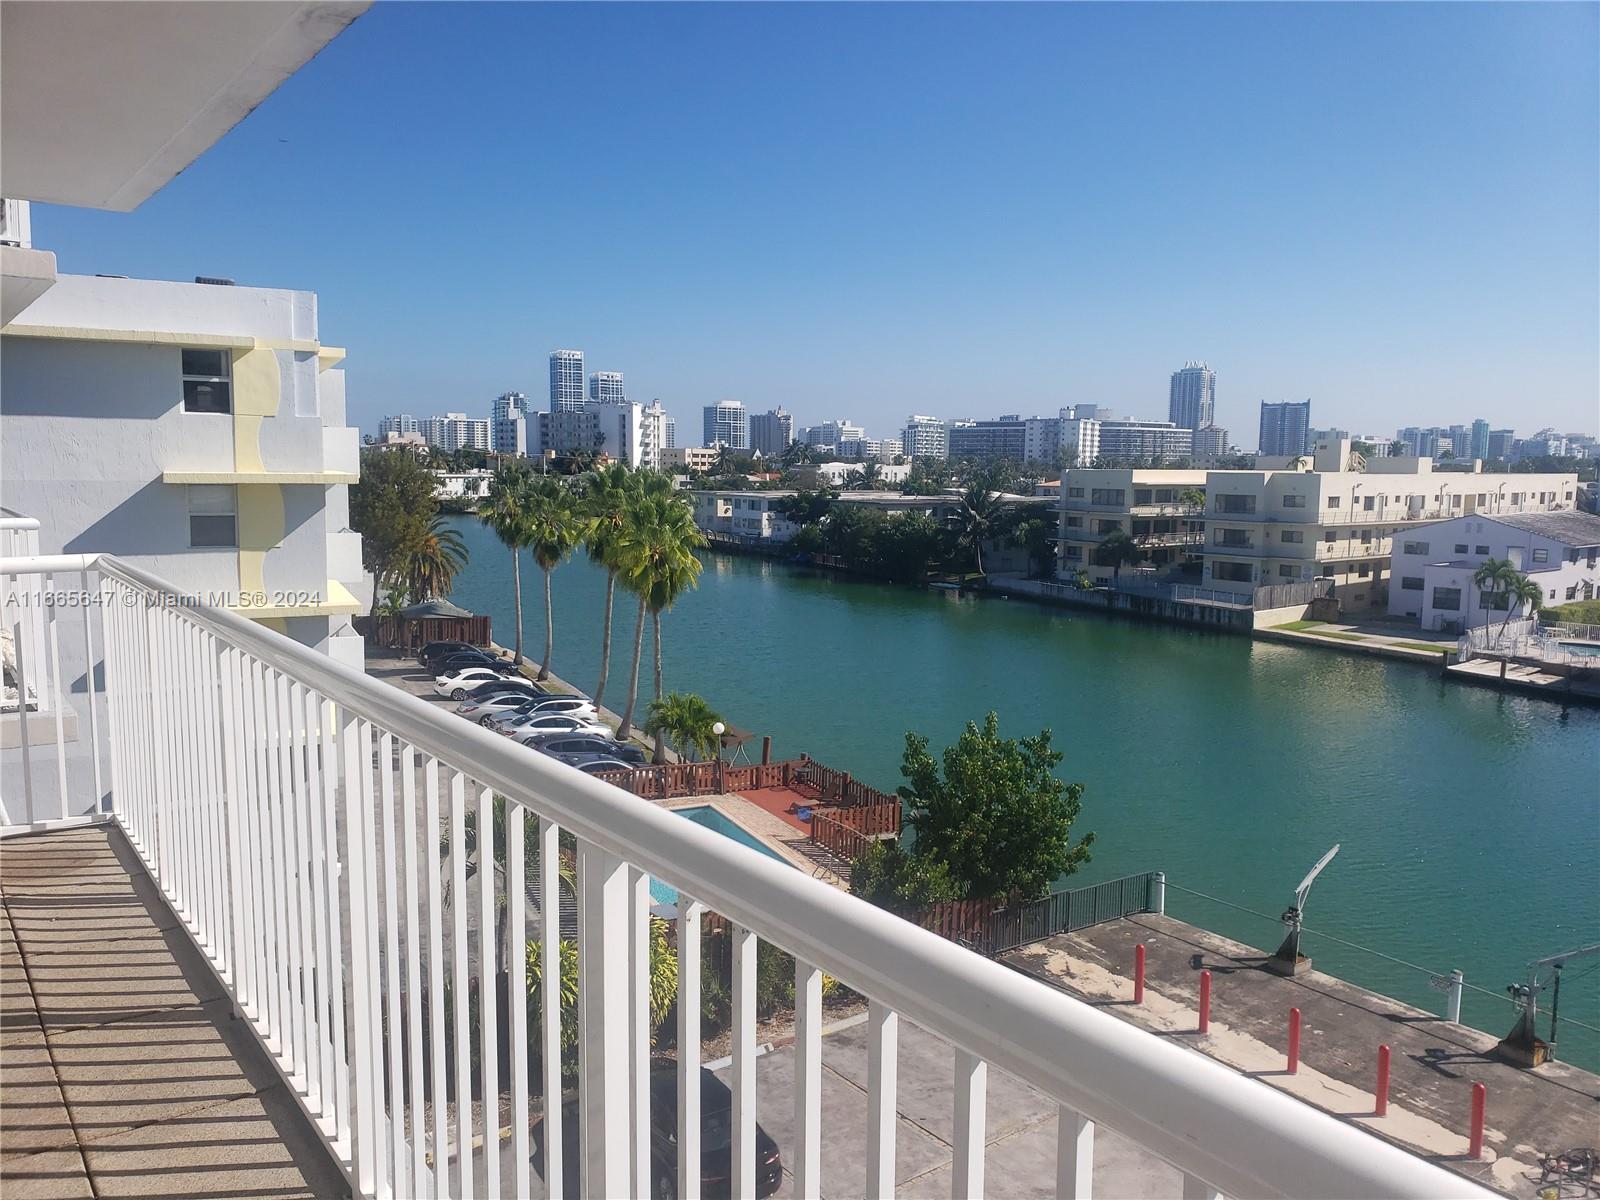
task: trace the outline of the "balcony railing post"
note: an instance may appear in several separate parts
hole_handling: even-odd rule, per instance
[[[822,971],[796,958],[795,1077],[795,1157],[793,1167],[795,1178],[795,1195],[801,1200],[816,1200],[820,1195],[821,1151],[821,1069]]]
[[[1081,1114],[1062,1105],[1058,1120],[1058,1133],[1057,1196],[1063,1200],[1093,1200],[1094,1124]]]
[[[584,1166],[580,1182],[582,1195],[621,1196],[630,1194],[632,1177],[629,1031],[629,947],[626,933],[629,915],[629,867],[622,859],[589,843],[579,841],[580,930],[580,1147]]]
[[[897,1112],[897,1039],[898,1015],[891,1009],[878,1001],[869,1001],[868,1016],[868,1135],[869,1139],[866,1195],[885,1197],[895,1195]]]
[[[678,1047],[678,1200],[700,1200],[702,1166],[700,1101],[701,1087],[701,930],[703,906],[680,894],[678,942],[679,954]]]

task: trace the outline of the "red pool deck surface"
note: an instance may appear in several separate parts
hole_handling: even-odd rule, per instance
[[[736,794],[786,822],[802,832],[809,833],[810,825],[796,814],[796,809],[815,807],[819,802],[815,798],[788,788],[776,787],[741,791]]]

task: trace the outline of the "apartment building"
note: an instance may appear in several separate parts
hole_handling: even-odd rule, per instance
[[[944,421],[934,417],[914,413],[908,419],[903,431],[902,440],[903,453],[911,458],[922,457],[944,458],[949,456],[948,430]]]
[[[752,413],[749,417],[750,448],[768,457],[784,453],[794,439],[795,428],[793,416],[781,407],[762,413]]]
[[[1424,630],[1454,632],[1489,621],[1503,620],[1508,614],[1507,596],[1480,588],[1473,577],[1487,558],[1507,560],[1542,587],[1546,606],[1594,598],[1600,590],[1600,516],[1576,511],[1464,515],[1405,532],[1396,542],[1390,561],[1389,615],[1416,618]]]
[[[702,472],[710,470],[716,463],[721,451],[716,447],[668,447],[661,449],[661,470]]]
[[[952,422],[948,432],[948,454],[950,458],[1005,459],[1018,462],[1024,461],[1027,441],[1027,426],[1019,415],[1011,414],[992,419]]]
[[[584,354],[582,350],[569,349],[552,351],[549,356],[549,411],[554,412],[581,411],[585,398],[584,385]]]
[[[450,412],[442,415],[424,418],[419,422],[420,431],[428,445],[446,451],[468,449],[489,452],[493,446],[493,423],[487,418],[470,418],[463,412]]]
[[[1158,577],[1199,576],[1205,518],[1204,491],[1209,473],[1203,470],[1121,469],[1074,468],[1064,472],[1060,483],[1058,571],[1062,578],[1071,579],[1083,570],[1097,586],[1111,582],[1115,570],[1096,561],[1098,545],[1115,532],[1125,533],[1146,552],[1142,562],[1122,568],[1122,577],[1141,569]]]
[[[363,643],[349,623],[371,597],[362,572],[360,538],[348,526],[348,486],[359,478],[358,433],[346,424],[342,351],[320,342],[316,295],[302,291],[63,274],[3,330],[0,381],[5,406],[0,453],[0,503],[12,513],[40,520],[43,553],[110,552],[359,669]]]
[[[624,373],[611,371],[598,371],[589,375],[589,400],[602,403],[613,404],[625,401]]]
[[[1116,460],[1147,459],[1158,462],[1191,456],[1193,452],[1194,432],[1169,422],[1101,418],[1097,419],[1098,431],[1098,457]]]
[[[690,494],[693,501],[695,522],[703,532],[733,537],[746,541],[788,542],[798,531],[798,527],[780,511],[781,502],[794,495],[791,491],[730,492],[726,491],[692,490]]]
[[[658,399],[654,399],[650,405],[641,407],[639,414],[640,435],[639,439],[640,451],[639,465],[651,469],[661,469],[663,451],[672,445],[671,428],[672,420]]]
[[[703,446],[710,447],[725,445],[736,450],[748,450],[750,445],[749,436],[748,413],[742,402],[735,400],[726,400],[703,407]]]
[[[1249,594],[1258,586],[1332,577],[1335,595],[1348,611],[1386,607],[1389,600],[1389,565],[1395,537],[1431,523],[1462,516],[1572,510],[1576,506],[1576,475],[1496,474],[1435,471],[1429,458],[1388,458],[1366,460],[1364,470],[1353,470],[1349,440],[1318,444],[1308,465],[1293,466],[1294,458],[1253,471],[1208,472],[1203,581],[1206,587]]]
[[[402,436],[409,433],[420,433],[420,426],[416,417],[408,414],[399,414],[384,417],[379,421],[378,434],[380,440],[385,438],[390,432]]]

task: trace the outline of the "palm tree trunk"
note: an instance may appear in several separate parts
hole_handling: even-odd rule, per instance
[[[631,722],[636,700],[639,670],[642,653],[642,645],[646,608],[644,600],[641,596],[637,617],[627,701],[616,736],[620,742],[627,740],[632,730]]]
[[[522,597],[520,582],[520,549],[512,547],[513,569],[514,601],[515,627],[514,658],[515,664],[520,667],[523,661],[523,630]]]
[[[545,621],[545,644],[543,660],[537,679],[542,682],[548,678],[553,649],[552,568],[543,567],[544,581]]]
[[[600,708],[609,673],[609,658],[611,647],[614,592],[616,575],[615,570],[609,570],[607,577],[606,595],[603,624],[603,634],[602,657],[598,682],[594,693],[593,700],[597,710]]]
[[[974,537],[974,543],[975,561],[977,572],[981,577],[984,574],[982,565],[981,550],[981,535]]]
[[[661,626],[659,610],[651,610],[652,624],[654,666],[654,694],[657,701],[662,700],[663,690],[662,655],[661,650]],[[654,758],[657,763],[665,763],[665,751],[662,731],[658,730],[655,737],[655,747]]]

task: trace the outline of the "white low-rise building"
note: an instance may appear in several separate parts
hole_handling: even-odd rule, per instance
[[[740,492],[695,490],[690,493],[693,500],[695,522],[703,532],[730,536],[745,540],[786,542],[795,536],[800,527],[780,511],[782,503],[795,495],[793,491],[752,491]]]
[[[348,492],[359,473],[358,432],[346,424],[342,352],[319,341],[317,299],[311,292],[65,274],[3,329],[0,384],[4,405],[0,458],[0,503],[12,513],[41,521],[41,552],[109,552],[359,667],[363,644],[349,622],[370,596],[362,571],[360,537],[349,528]]]
[[[495,473],[486,469],[463,472],[435,472],[436,481],[435,496],[442,500],[481,500],[487,498]]]
[[[1452,632],[1506,616],[1507,596],[1482,589],[1475,581],[1475,574],[1487,558],[1506,560],[1542,587],[1546,607],[1595,597],[1600,590],[1600,516],[1574,511],[1462,516],[1412,530],[1397,538],[1391,559],[1388,610],[1391,615],[1416,618],[1424,630]]]

